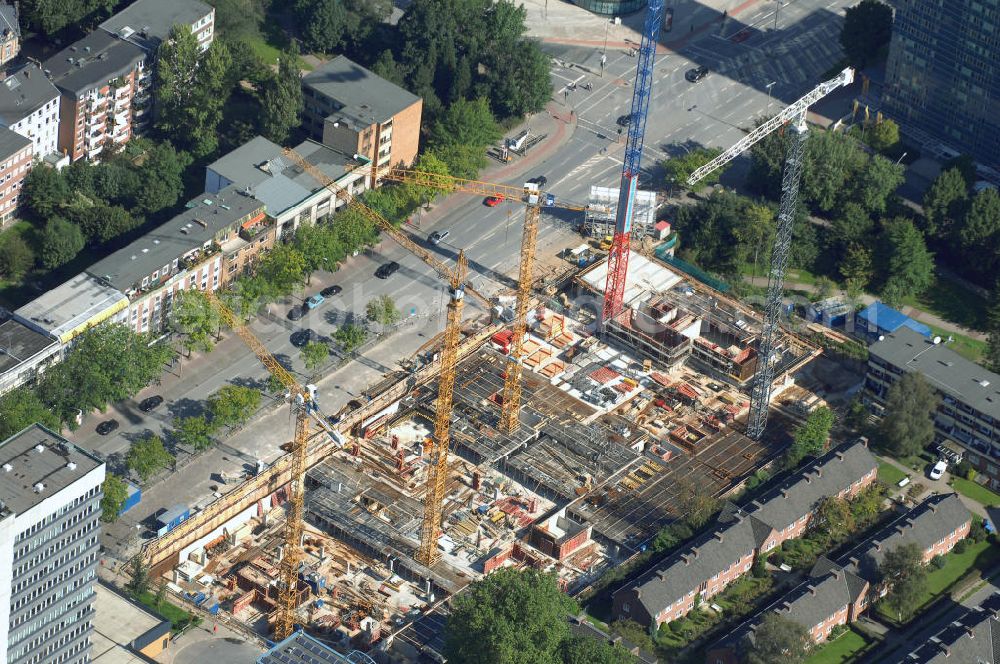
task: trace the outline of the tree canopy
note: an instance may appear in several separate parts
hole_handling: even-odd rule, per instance
[[[825,449],[834,420],[834,414],[830,409],[824,406],[816,409],[809,414],[805,422],[796,428],[793,435],[793,442],[787,453],[786,464],[790,467],[796,467],[806,456],[815,456],[821,454]]]
[[[688,189],[686,181],[694,171],[708,163],[721,154],[722,150],[718,148],[709,148],[699,147],[685,152],[683,155],[676,156],[662,161],[661,164],[665,171],[665,182],[668,187],[682,189]],[[695,184],[691,189],[696,192],[701,190],[707,186],[717,184],[727,167],[717,169]]]
[[[739,275],[743,265],[753,262],[756,251],[760,256],[760,261],[766,261],[769,255],[775,226],[772,209],[730,192],[714,191],[710,197],[694,206],[679,206],[675,220],[675,227],[684,239],[680,251],[681,257],[724,276]]]
[[[160,45],[157,55],[157,84],[155,90],[157,109],[157,128],[166,136],[177,142],[196,157],[203,157],[212,154],[218,146],[218,128],[222,118],[222,111],[231,91],[229,74],[231,59],[224,41],[215,39],[204,53],[199,48],[196,37],[187,26],[178,25],[173,27],[168,38]]]
[[[399,321],[401,317],[401,313],[397,307],[394,300],[391,296],[383,294],[371,299],[366,307],[366,315],[369,320],[373,321],[385,326],[393,324]]]
[[[218,332],[222,324],[221,316],[216,308],[201,290],[179,290],[174,295],[170,312],[172,329],[184,336],[181,343],[190,356],[192,351],[210,352],[214,347],[214,337]]]
[[[921,293],[933,283],[935,267],[932,254],[928,250],[923,236],[910,219],[899,217],[883,222],[883,252],[886,269],[886,280],[882,291],[883,299],[894,306],[899,306],[904,298]]]
[[[38,423],[57,431],[61,428],[59,419],[43,402],[35,392],[25,387],[21,387],[10,391],[0,397],[0,440],[5,440],[34,423]]]
[[[840,39],[851,65],[857,68],[863,68],[872,62],[889,43],[893,19],[893,13],[891,7],[878,0],[863,0],[856,5],[847,9]]]
[[[82,23],[91,23],[98,16],[105,15],[116,6],[115,0],[23,0],[20,4],[20,18],[27,27],[49,36]]]
[[[561,661],[561,645],[569,636],[568,616],[577,611],[577,604],[558,588],[554,576],[533,570],[515,570],[507,568],[499,570],[472,584],[467,591],[454,598],[445,633],[445,652],[448,660],[460,664],[556,664]]]
[[[889,591],[883,600],[888,608],[895,614],[898,620],[905,620],[911,617],[919,607],[927,586],[927,570],[923,562],[923,553],[919,545],[912,542],[900,545],[885,552],[884,558],[879,566],[880,581],[888,586]]]
[[[155,435],[149,434],[131,444],[126,459],[128,468],[138,474],[144,482],[160,470],[171,466],[174,462],[174,458],[166,449],[161,438]]]
[[[116,521],[128,496],[128,488],[126,483],[120,476],[113,473],[108,473],[103,484],[103,496],[101,502],[101,510],[102,508],[101,520],[107,523],[112,523]]]
[[[934,415],[938,405],[939,399],[924,377],[919,372],[907,372],[889,387],[885,400],[885,410],[878,430],[880,445],[897,457],[909,456],[920,453],[934,439]]]
[[[226,385],[210,396],[207,403],[209,411],[212,415],[213,423],[218,426],[231,426],[245,423],[250,418],[260,405],[261,395],[259,390],[238,385]]]
[[[745,660],[746,664],[773,664],[780,662],[787,664],[802,664],[806,658],[811,639],[805,627],[786,616],[773,611],[767,611],[755,629],[753,644],[748,650]]]
[[[280,144],[285,142],[291,133],[300,123],[300,116],[304,105],[299,69],[298,49],[294,48],[291,52],[280,54],[278,61],[278,70],[263,83],[260,90],[261,116],[261,128],[264,135],[273,142]]]

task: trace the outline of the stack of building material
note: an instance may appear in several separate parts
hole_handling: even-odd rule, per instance
[[[551,349],[543,347],[538,347],[537,350],[530,355],[524,360],[524,364],[528,367],[534,370],[547,362],[552,357],[553,353]]]

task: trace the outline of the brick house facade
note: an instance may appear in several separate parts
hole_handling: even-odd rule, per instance
[[[129,298],[129,309],[126,323],[137,333],[158,333],[164,329],[168,320],[173,295],[179,290],[197,289],[211,292],[224,287],[258,261],[262,253],[273,247],[275,242],[274,222],[266,216],[264,205],[256,199],[230,188],[213,195],[204,194],[189,203],[183,212],[153,231],[92,266],[88,273],[116,288]]]
[[[931,496],[907,513],[902,515],[869,539],[864,540],[834,561],[821,557],[811,571],[808,578],[801,584],[743,623],[706,651],[706,664],[739,664],[742,650],[765,612],[775,611],[804,626],[816,644],[825,641],[836,626],[854,623],[866,609],[889,589],[879,586],[878,567],[886,552],[904,544],[916,544],[923,551],[923,561],[926,565],[934,556],[949,553],[956,543],[968,535],[971,525],[971,514],[956,494]]]
[[[10,130],[0,128],[0,230],[6,227],[15,217],[20,200],[20,193],[22,184],[32,165],[33,155],[33,145],[32,141]]]
[[[802,535],[821,499],[829,496],[852,497],[876,480],[877,463],[867,448],[867,442],[863,439],[855,443],[842,445],[822,456],[780,486],[741,508],[724,511],[716,530],[701,537],[684,550],[671,555],[636,581],[615,591],[612,601],[612,612],[616,619],[631,619],[651,629],[684,616],[694,608],[696,595],[704,602],[722,591],[730,583],[750,570],[756,559],[787,540]]]

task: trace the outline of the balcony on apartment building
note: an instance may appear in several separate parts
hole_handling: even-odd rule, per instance
[[[180,268],[186,270],[191,270],[215,255],[221,252],[222,248],[219,243],[212,241],[208,246],[197,249],[181,258],[180,263]]]

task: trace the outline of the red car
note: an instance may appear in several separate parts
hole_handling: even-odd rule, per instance
[[[484,204],[489,207],[495,207],[504,201],[504,195],[493,195],[495,196],[490,196],[485,199]]]

